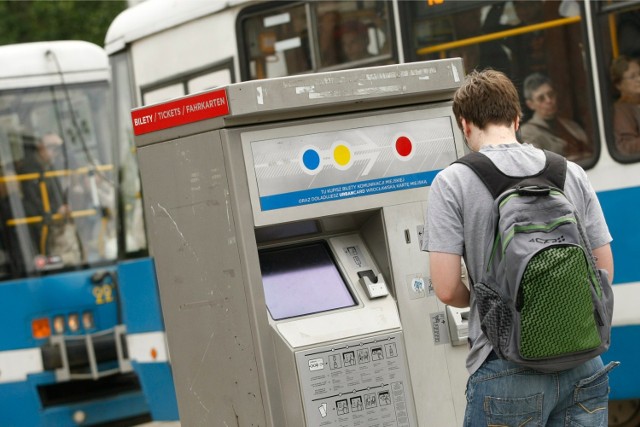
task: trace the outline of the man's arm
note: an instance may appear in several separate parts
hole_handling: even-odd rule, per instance
[[[614,270],[613,258],[612,251],[610,245],[608,243],[600,247],[592,250],[593,255],[596,257],[596,266],[601,269],[605,269],[609,275],[610,282],[613,282]]]
[[[437,297],[445,304],[460,308],[468,307],[470,302],[470,292],[461,280],[461,256],[449,253],[435,252],[430,252],[430,268],[431,280]]]

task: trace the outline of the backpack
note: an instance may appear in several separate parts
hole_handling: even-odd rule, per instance
[[[495,238],[487,249],[488,256],[479,281],[472,284],[482,329],[499,357],[543,372],[555,372],[575,367],[606,351],[609,347],[613,302],[612,290],[607,271],[596,268],[595,260],[575,207],[563,193],[567,167],[566,158],[545,150],[546,159],[545,166],[538,174],[526,177],[511,177],[501,172],[486,155],[473,152],[456,161],[471,168],[483,182],[494,198],[491,230]]]

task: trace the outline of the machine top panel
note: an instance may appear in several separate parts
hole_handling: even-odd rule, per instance
[[[180,136],[233,126],[255,124],[294,118],[307,117],[384,107],[450,100],[461,83],[464,73],[461,58],[439,60],[374,67],[242,82],[158,104],[137,108],[132,111],[132,119],[137,145],[142,146]],[[198,124],[176,132],[175,128],[191,124]]]

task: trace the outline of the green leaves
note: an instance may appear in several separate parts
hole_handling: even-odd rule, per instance
[[[115,17],[128,6],[126,0],[94,0],[90,1],[46,0],[23,0],[13,1],[1,0],[0,5],[0,45],[27,42],[57,40],[85,40],[103,47],[107,29]]]

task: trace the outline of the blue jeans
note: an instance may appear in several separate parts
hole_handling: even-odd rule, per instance
[[[575,368],[555,373],[546,374],[490,356],[476,372],[468,380],[466,393],[467,399],[464,427],[531,427],[535,426],[592,427],[606,427],[608,423],[608,397],[609,391],[608,372],[620,363],[612,362],[605,367],[599,356]]]

